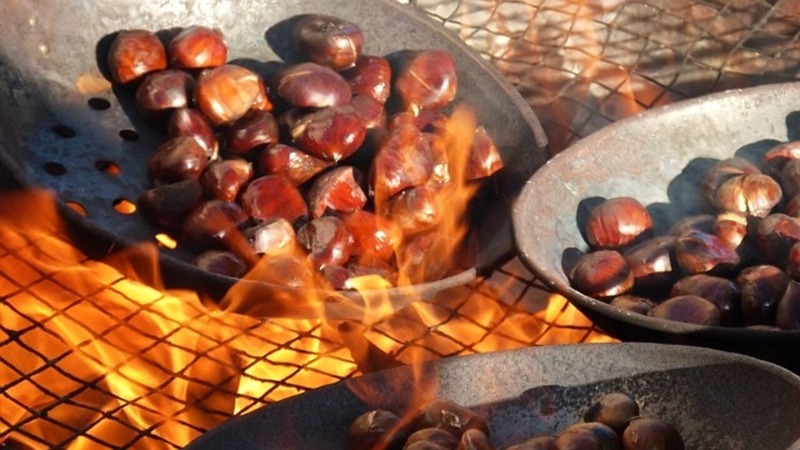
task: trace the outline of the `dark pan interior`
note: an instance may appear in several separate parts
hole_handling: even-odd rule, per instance
[[[516,243],[523,261],[550,286],[562,293],[604,330],[622,339],[701,345],[748,354],[779,363],[796,371],[800,370],[800,355],[794,350],[800,342],[800,332],[700,326],[656,319],[624,311],[584,295],[570,287],[562,265],[569,252],[588,250],[577,224],[582,204],[586,199],[632,196],[643,202],[653,216],[657,233],[662,233],[679,218],[702,211],[697,193],[704,173],[714,162],[736,155],[758,162],[765,151],[777,143],[800,138],[800,83],[769,85],[711,95],[652,110],[601,129],[555,157],[529,180],[515,204],[512,215]]]
[[[584,410],[592,401],[609,392],[622,391],[633,395],[641,405],[643,415],[660,417],[675,424],[681,432],[689,449],[719,450],[800,449],[800,379],[784,369],[749,357],[700,348],[654,344],[622,344],[591,344],[539,347],[441,360],[423,367],[421,379],[433,385],[422,397],[441,396],[470,407],[488,420],[492,444],[501,449],[535,435],[555,433],[581,418]],[[382,408],[401,413],[409,408],[415,394],[413,369],[407,366],[346,381],[283,401],[230,421],[207,433],[190,445],[188,449],[344,449],[343,438],[350,421],[370,408]]]
[[[97,252],[138,242],[152,242],[157,231],[140,212],[128,216],[114,211],[113,204],[122,199],[134,201],[148,185],[144,165],[150,152],[163,140],[163,135],[136,116],[131,93],[104,85],[101,67],[114,33],[122,29],[141,28],[157,31],[197,24],[219,27],[225,33],[231,60],[263,73],[271,70],[268,61],[296,59],[287,40],[288,19],[302,13],[317,12],[337,15],[358,23],[365,32],[365,54],[389,55],[404,49],[445,48],[455,56],[460,82],[457,102],[472,105],[503,153],[507,169],[490,182],[474,206],[475,230],[481,249],[474,265],[478,270],[497,264],[514,252],[510,231],[510,206],[527,177],[547,160],[546,138],[534,114],[514,88],[459,39],[419,11],[390,0],[337,0],[156,2],[144,1],[102,0],[94,2],[48,0],[33,2],[4,2],[0,7],[7,29],[0,45],[0,113],[0,174],[26,186],[39,186],[54,190],[63,202],[77,202],[87,210],[86,220],[65,210],[72,223],[86,234]],[[171,285],[201,288],[204,284],[225,288],[235,280],[200,272],[186,263],[193,255],[181,247],[176,250],[162,250],[162,262]],[[442,288],[475,276],[474,269],[442,284]],[[106,169],[112,163],[120,168],[119,175],[110,175]],[[440,286],[426,286],[433,293]],[[132,129],[139,138],[130,140]]]

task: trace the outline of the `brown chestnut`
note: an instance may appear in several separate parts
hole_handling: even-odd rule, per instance
[[[757,265],[744,268],[737,276],[735,281],[739,287],[741,299],[741,310],[745,323],[752,325],[757,324],[773,324],[778,303],[786,289],[790,280],[789,276],[776,266],[768,265]]]
[[[308,192],[308,201],[311,217],[318,218],[329,212],[338,213],[349,213],[363,208],[367,200],[367,196],[361,188],[360,183],[361,175],[354,166],[340,166],[324,173],[315,179]]]
[[[189,179],[170,184],[162,184],[144,191],[138,199],[138,204],[147,215],[158,224],[166,226],[175,226],[180,224],[183,220],[199,203],[202,197],[202,188],[199,182],[193,179]]]
[[[320,159],[312,156],[298,149],[285,144],[277,143],[268,147],[261,152],[258,159],[259,169],[262,173],[270,175],[281,175],[287,178],[293,185],[298,186],[304,183],[334,163]]]
[[[356,61],[353,67],[343,72],[342,75],[348,82],[354,95],[370,97],[382,104],[386,102],[391,92],[391,79],[392,73],[390,64],[385,58],[378,56],[360,56]]]
[[[288,66],[280,70],[276,77],[276,93],[291,106],[299,108],[320,108],[343,105],[351,100],[352,92],[349,84],[342,76],[328,67],[313,63],[302,63]]]
[[[407,189],[392,197],[389,203],[387,216],[400,228],[404,235],[410,235],[429,230],[438,224],[441,218],[440,206],[437,201],[438,190],[431,186],[426,185]]]
[[[174,137],[180,135],[194,138],[205,150],[209,160],[216,160],[218,156],[219,145],[213,129],[205,116],[197,110],[186,108],[180,108],[173,111],[169,118],[167,125],[167,132],[170,137]]]
[[[778,176],[788,162],[794,159],[800,159],[800,141],[791,141],[779,144],[778,144],[767,151],[762,158],[766,173],[767,173],[773,176]]]
[[[617,249],[651,237],[653,232],[652,218],[646,208],[637,200],[631,197],[617,197],[607,199],[593,208],[589,213],[585,227],[587,241],[593,248],[602,249]]]
[[[689,231],[694,230],[705,232],[705,233],[714,234],[713,229],[717,218],[715,215],[707,214],[697,214],[685,217],[679,220],[670,227],[667,234],[677,237],[684,234]]]
[[[726,243],[716,236],[698,231],[689,231],[678,238],[675,245],[675,260],[683,273],[688,274],[708,273],[713,274],[725,274],[731,272],[738,267],[741,261],[740,255],[734,250],[730,249]]]
[[[353,67],[361,53],[363,45],[363,32],[357,24],[338,17],[320,14],[309,14],[301,17],[295,25],[293,32],[293,38],[300,51],[310,60],[316,63],[331,67],[335,70],[341,70]]]
[[[161,144],[148,159],[147,170],[150,181],[155,185],[172,183],[188,179],[198,179],[208,164],[208,157],[204,148],[193,138],[185,136],[176,136]]]
[[[715,205],[715,197],[718,189],[721,185],[732,177],[740,175],[761,173],[758,167],[746,159],[739,157],[732,157],[717,162],[707,172],[700,186],[700,193],[709,206]]]
[[[461,436],[457,446],[455,450],[494,450],[494,448],[491,444],[488,435],[479,429],[466,429]]]
[[[634,276],[637,288],[658,288],[666,286],[676,278],[677,267],[673,262],[673,251],[677,241],[676,237],[667,235],[650,238],[636,244],[624,251],[623,255],[628,263]]]
[[[582,255],[571,272],[570,279],[573,287],[588,296],[604,299],[623,294],[631,290],[634,284],[634,275],[629,265],[623,256],[616,250],[599,250]]]
[[[685,444],[681,435],[675,427],[662,419],[649,417],[641,417],[631,421],[622,434],[622,442],[624,450],[685,450]]]
[[[451,433],[443,429],[431,427],[419,429],[409,435],[402,450],[454,450],[458,442],[458,438]]]
[[[374,409],[366,412],[358,416],[351,424],[348,428],[345,439],[347,449],[352,450],[371,450],[381,448],[393,448],[399,445],[401,441],[405,438],[405,431],[400,417],[390,411],[379,409]]]
[[[692,295],[683,295],[670,298],[659,304],[650,310],[649,315],[656,318],[686,323],[702,325],[719,325],[721,316],[720,310],[710,301],[698,296]]]
[[[247,216],[238,204],[219,200],[211,200],[202,203],[187,216],[182,225],[183,236],[186,242],[201,248],[227,246],[231,238],[240,235],[239,227],[247,221]]]
[[[450,400],[439,398],[435,398],[425,403],[419,407],[411,423],[411,428],[417,430],[427,428],[440,428],[450,433],[458,439],[467,429],[476,429],[488,434],[488,426],[483,417],[466,407]]]
[[[246,274],[247,270],[247,266],[245,262],[233,253],[228,251],[211,249],[205,251],[200,254],[192,261],[194,265],[205,271],[236,278],[240,278]]]
[[[252,108],[269,110],[269,106],[264,106],[264,102],[269,103],[266,97],[266,90],[260,77],[250,70],[240,66],[227,64],[203,71],[197,81],[195,89],[195,99],[198,109],[215,125],[224,125],[232,123],[245,115]]]
[[[267,220],[246,229],[242,233],[254,253],[258,255],[266,255],[271,256],[285,254],[294,250],[296,241],[296,234],[292,224],[285,219],[281,218],[271,220]]]
[[[253,176],[253,169],[251,163],[243,159],[230,159],[226,160],[219,160],[212,162],[207,166],[200,179],[207,197],[219,199],[225,201],[232,202],[236,200],[240,191],[250,180]]]
[[[737,250],[743,243],[748,233],[748,221],[746,217],[740,213],[732,212],[727,212],[718,215],[715,220],[713,227],[712,233],[728,245],[731,250]]]
[[[800,193],[800,159],[794,159],[787,162],[777,177],[784,195],[788,198],[792,198]]]
[[[148,73],[165,69],[167,65],[166,49],[157,36],[152,32],[145,30],[125,30],[118,33],[110,47],[107,60],[112,80],[118,83],[129,83]]]
[[[447,105],[454,99],[458,84],[458,77],[455,62],[449,52],[439,49],[431,49],[413,52],[408,55],[408,59],[403,61],[394,81],[394,90],[398,95],[406,110],[418,111],[422,109],[439,109]]]
[[[800,283],[791,279],[778,303],[775,316],[775,325],[782,330],[800,330]]]
[[[309,259],[315,268],[320,271],[329,266],[343,266],[350,258],[353,241],[352,237],[342,221],[338,217],[326,216],[327,217],[316,218],[303,225],[297,232],[298,243],[309,252]]]
[[[621,450],[620,439],[614,430],[606,425],[598,422],[579,422],[569,426],[558,434],[553,444],[552,450]]]
[[[415,126],[406,125],[393,128],[380,145],[371,164],[368,176],[371,189],[374,193],[376,209],[380,210],[384,208],[389,198],[410,187],[423,185],[430,179],[433,172],[433,155],[427,139]]]
[[[277,143],[279,139],[279,133],[277,121],[271,112],[263,110],[256,110],[254,109],[245,114],[244,116],[229,126],[225,132],[227,146],[226,148],[229,153],[237,155],[243,155],[260,146],[265,146],[273,143]]]
[[[729,179],[719,186],[715,194],[714,203],[717,208],[722,211],[735,212],[740,214],[762,218],[767,216],[780,201],[782,197],[782,188],[771,176],[759,173],[754,174],[738,175]]]
[[[241,198],[241,203],[247,215],[255,219],[266,220],[273,220],[281,217],[293,224],[298,220],[308,216],[308,209],[302,194],[284,177],[277,175],[267,175],[255,179],[248,184]]]
[[[198,25],[185,28],[172,38],[168,44],[169,64],[174,67],[193,69],[216,67],[226,63],[228,48],[221,30]]]
[[[621,433],[628,424],[630,420],[638,416],[640,412],[638,403],[630,396],[624,393],[618,392],[605,394],[596,401],[584,412],[583,419],[586,422],[598,422],[606,425],[613,429],[616,433]]]
[[[399,244],[401,237],[400,233],[389,219],[364,210],[357,210],[344,217],[343,221],[353,240],[352,254],[357,257],[361,264],[369,266],[389,261],[394,254],[395,249]]]
[[[704,274],[697,274],[684,277],[674,283],[670,292],[670,297],[675,297],[685,295],[692,295],[701,297],[713,303],[720,310],[720,324],[727,326],[738,325],[740,312],[741,295],[739,285],[730,279]]]
[[[194,87],[194,79],[187,73],[180,70],[169,69],[150,73],[144,77],[136,92],[136,105],[139,111],[145,116],[158,121],[165,119],[172,110],[180,108],[187,108],[190,104]]]
[[[785,266],[788,255],[790,249],[796,242],[800,241],[800,219],[779,213],[774,213],[759,221],[755,231],[756,245],[764,261],[777,266],[781,267]]]
[[[475,180],[491,176],[498,171],[503,168],[504,164],[500,153],[494,142],[483,126],[479,126],[475,131],[465,176],[466,180]]]
[[[292,125],[290,132],[295,144],[301,149],[316,157],[330,161],[338,161],[351,155],[360,148],[365,139],[367,130],[364,120],[352,104],[348,103],[343,105],[323,108],[299,117]]]

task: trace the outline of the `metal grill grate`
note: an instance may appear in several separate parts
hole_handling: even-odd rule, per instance
[[[257,319],[213,310],[191,292],[166,292],[151,288],[118,266],[87,259],[46,222],[40,230],[10,217],[0,217],[0,390],[0,441],[8,448],[28,446],[47,448],[69,444],[94,448],[178,448],[233,415],[246,413],[264,405],[362,373],[420,360],[536,345],[608,339],[559,296],[554,296],[514,258],[482,282],[403,310],[369,327],[358,323]],[[800,59],[800,1],[619,1],[412,0],[465,38],[515,84],[543,122],[554,153],[604,125],[647,108],[714,91],[797,78]]]

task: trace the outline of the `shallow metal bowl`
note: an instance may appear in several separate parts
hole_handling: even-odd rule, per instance
[[[556,433],[580,419],[587,406],[606,392],[622,391],[634,396],[641,405],[642,416],[660,417],[672,423],[680,430],[688,449],[721,450],[780,450],[800,448],[800,378],[780,367],[745,356],[701,348],[655,344],[587,344],[540,347],[446,359],[423,366],[419,371],[407,366],[348,380],[286,400],[232,420],[205,434],[189,446],[189,450],[220,449],[252,450],[303,449],[337,450],[345,448],[344,437],[348,426],[358,415],[372,408],[384,408],[399,414],[410,408],[415,400],[444,397],[471,408],[487,419],[493,445],[500,450],[535,435]]]
[[[800,332],[700,326],[657,319],[625,311],[585,295],[571,287],[563,268],[570,253],[589,249],[577,225],[590,200],[629,195],[640,200],[653,215],[656,233],[662,233],[679,218],[706,210],[699,200],[699,185],[705,172],[714,162],[736,155],[758,162],[765,151],[779,142],[800,138],[800,83],[768,85],[710,95],[654,109],[603,128],[554,157],[527,182],[512,211],[515,240],[522,260],[553,289],[562,294],[605,331],[623,340],[650,341],[700,345],[748,354],[779,363],[796,371],[800,370],[800,354],[795,350],[800,343]]]

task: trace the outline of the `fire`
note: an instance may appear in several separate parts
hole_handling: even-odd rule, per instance
[[[365,372],[451,356],[516,348],[539,342],[555,343],[579,341],[578,332],[549,329],[554,313],[549,311],[541,318],[497,302],[505,283],[485,283],[477,290],[464,286],[427,301],[417,301],[399,308],[391,299],[374,297],[388,286],[385,280],[371,275],[349,281],[373,296],[360,305],[366,310],[362,321],[326,316],[332,309],[322,297],[299,301],[308,317],[260,318],[226,310],[191,291],[166,290],[158,277],[156,245],[136,246],[99,261],[88,258],[66,238],[51,193],[35,191],[3,195],[0,205],[0,342],[0,386],[4,387],[0,400],[0,440],[9,439],[36,449],[62,446],[76,449],[106,447],[179,448],[230,417]],[[230,290],[237,295],[252,294],[245,283]]]

